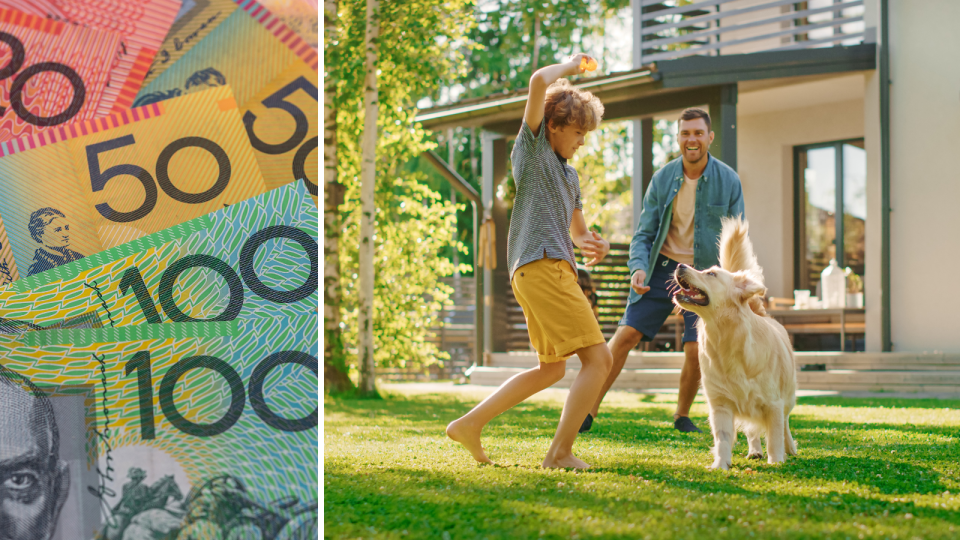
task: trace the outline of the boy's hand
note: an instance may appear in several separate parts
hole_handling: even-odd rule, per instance
[[[597,60],[583,53],[578,53],[571,56],[568,65],[570,65],[572,69],[566,75],[576,75],[584,73],[586,71],[593,71],[597,69],[598,65]]]
[[[650,286],[644,286],[644,282],[646,278],[646,273],[642,270],[638,270],[633,273],[631,280],[631,286],[634,291],[638,294],[645,294],[650,290]]]
[[[590,261],[584,265],[590,267],[595,265],[603,260],[609,252],[611,244],[594,231],[590,231],[590,235],[583,242],[581,248],[581,252],[585,255],[592,257]]]

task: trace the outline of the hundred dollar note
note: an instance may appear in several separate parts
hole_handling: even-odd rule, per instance
[[[70,124],[36,136],[0,144],[0,212],[8,246],[12,257],[2,261],[22,278],[98,253],[108,248],[150,234],[264,192],[264,183],[229,87],[223,87],[119,113],[88,122]]]
[[[220,210],[97,254],[18,281],[0,291],[0,332],[5,325],[12,336],[40,328],[61,327],[114,327],[177,322],[290,319],[302,316],[317,316],[319,309],[318,211],[302,183],[298,181]]]
[[[210,86],[230,84],[240,105],[245,127],[254,149],[268,190],[298,180],[306,181],[316,203],[318,192],[319,113],[318,56],[317,51],[281,22],[279,18],[255,2],[244,0],[238,2],[236,9],[201,41],[141,90],[134,105],[157,102]]]
[[[16,9],[33,15],[71,24],[119,34],[122,38],[119,56],[111,60],[111,75],[96,115],[98,117],[130,108],[147,72],[168,32],[181,6],[180,0],[106,0],[88,1],[66,0],[0,0],[0,8]]]
[[[115,61],[121,50],[121,35],[48,19],[13,9],[0,9],[0,87],[0,142],[43,133],[66,123],[94,119],[102,109],[112,107],[115,97],[105,92],[111,76]]]
[[[4,538],[52,540],[147,538],[318,538],[318,319],[316,315],[289,320],[251,321],[244,323],[180,323],[124,328],[34,332],[24,335],[24,342],[0,350],[0,436],[5,464],[17,462],[16,479],[4,482],[5,496],[22,495],[18,503],[0,507]],[[47,459],[33,459],[39,446]]]

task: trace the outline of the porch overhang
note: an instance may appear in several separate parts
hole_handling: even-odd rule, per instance
[[[715,101],[722,87],[744,81],[825,75],[876,69],[877,56],[875,44],[869,43],[854,46],[765,52],[722,56],[695,56],[659,62],[630,71],[577,81],[573,86],[593,92],[605,105],[604,121],[648,116],[659,112]],[[458,127],[480,127],[486,131],[512,136],[518,132],[524,109],[528,90],[524,88],[514,92],[483,98],[462,101],[455,104],[421,110],[415,118],[424,128],[436,130]]]

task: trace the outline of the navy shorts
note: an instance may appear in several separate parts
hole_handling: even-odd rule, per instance
[[[658,332],[675,307],[672,301],[672,294],[668,289],[673,280],[674,271],[679,263],[659,253],[655,263],[652,276],[648,283],[650,290],[642,295],[641,299],[627,306],[623,318],[619,321],[619,326],[630,326],[643,334],[642,341],[651,341]],[[694,313],[683,309],[684,327],[682,342],[697,342],[697,335],[696,324],[699,317]],[[677,288],[674,284],[672,289]]]

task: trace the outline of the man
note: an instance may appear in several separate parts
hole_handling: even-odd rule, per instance
[[[0,469],[0,536],[6,540],[48,540],[52,536],[69,490],[69,469],[67,464],[59,458],[59,436],[52,406],[46,396],[24,377],[0,365]]]
[[[613,357],[613,366],[597,401],[581,427],[581,431],[589,430],[605,395],[622,370],[629,352],[642,341],[651,341],[673,309],[670,291],[673,273],[679,262],[702,270],[719,263],[718,242],[722,217],[742,215],[744,210],[740,179],[735,171],[709,154],[709,147],[715,137],[708,112],[696,108],[683,111],[678,122],[678,139],[682,156],[668,163],[654,175],[644,198],[639,226],[631,242],[628,266],[631,272],[631,292],[625,313],[609,346]],[[673,427],[682,432],[701,432],[689,418],[689,411],[698,389],[700,380],[696,323],[698,316],[685,310],[683,342],[685,359],[680,378],[678,402]]]
[[[35,251],[33,261],[28,270],[28,276],[36,274],[70,262],[83,259],[83,255],[70,249],[70,225],[65,215],[57,209],[46,207],[32,213],[29,221],[28,228],[32,238],[42,246]]]

